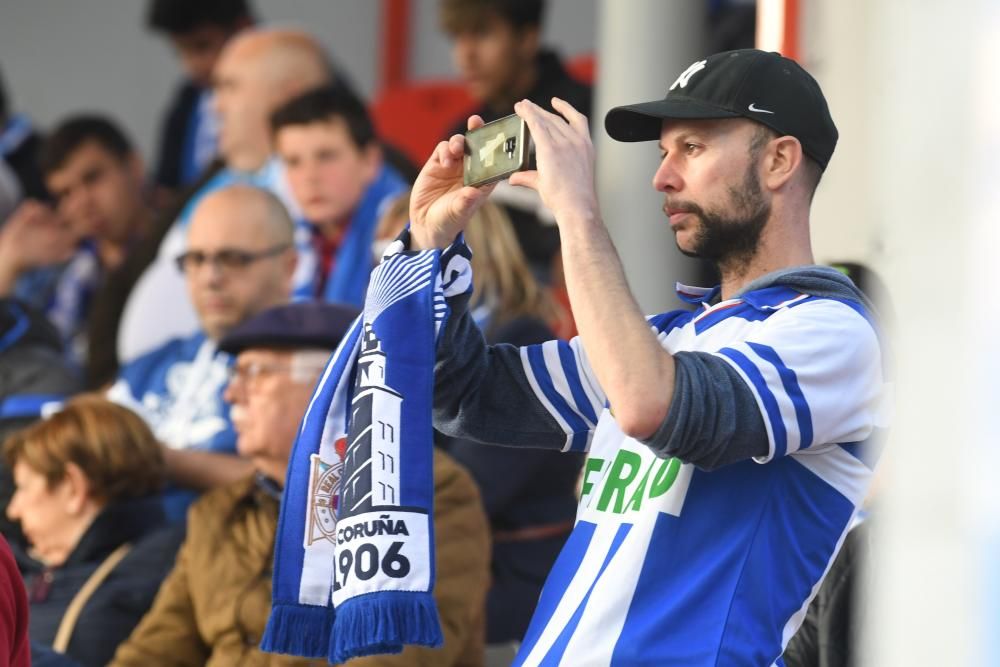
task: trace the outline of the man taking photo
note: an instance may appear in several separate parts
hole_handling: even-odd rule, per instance
[[[839,137],[818,83],[797,64],[775,53],[742,50],[720,53],[694,63],[673,82],[664,99],[612,109],[604,121],[610,136],[623,141],[659,141],[662,160],[652,179],[681,251],[716,262],[723,280],[715,289],[684,288],[680,296],[696,307],[645,318],[632,295],[600,212],[594,186],[594,154],[586,118],[565,101],[553,98],[553,114],[526,100],[514,105],[536,141],[538,170],[514,174],[509,182],[536,190],[559,224],[568,289],[580,335],[569,343],[554,341],[532,347],[486,346],[458,296],[438,348],[435,372],[435,426],[450,435],[511,446],[520,442],[569,451],[589,451],[576,527],[551,572],[515,664],[601,664],[768,665],[778,662],[864,497],[884,427],[882,353],[872,310],[864,296],[841,273],[813,265],[809,228],[810,201]],[[462,187],[463,136],[440,143],[416,182],[411,199],[411,250],[449,247],[491,190]]]

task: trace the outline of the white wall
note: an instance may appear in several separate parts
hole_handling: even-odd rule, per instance
[[[30,114],[40,126],[49,126],[72,112],[87,110],[105,112],[120,120],[145,155],[151,157],[162,110],[180,76],[167,42],[147,32],[143,25],[146,3],[141,0],[88,0],[73,2],[66,0],[3,0],[0,6],[0,64],[14,107]],[[317,34],[363,93],[370,96],[377,88],[380,18],[380,3],[375,0],[251,0],[263,21],[299,24]],[[436,0],[413,0],[411,7],[411,75],[415,77],[450,77],[451,71],[447,40],[437,31]],[[550,0],[547,35],[565,55],[593,50],[595,0]]]

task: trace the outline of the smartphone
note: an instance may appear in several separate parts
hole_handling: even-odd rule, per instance
[[[530,138],[527,126],[523,119],[513,114],[484,125],[465,134],[465,148],[463,180],[465,186],[481,186],[505,179],[515,172],[529,168],[530,150]]]

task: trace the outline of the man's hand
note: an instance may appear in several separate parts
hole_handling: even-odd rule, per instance
[[[161,443],[161,450],[164,456],[168,479],[178,486],[200,491],[204,491],[240,480],[250,475],[253,471],[252,463],[238,455],[194,449],[175,449]]]
[[[0,230],[0,288],[0,292],[8,294],[13,285],[2,284],[15,281],[23,273],[29,270],[64,262],[72,256],[78,241],[66,223],[47,205],[34,200],[27,200],[18,207]]]
[[[440,142],[418,176],[411,193],[410,206],[411,239],[413,249],[444,248],[451,244],[457,235],[464,230],[470,218],[492,192],[494,185],[479,188],[463,185],[464,135],[456,134],[447,141]],[[483,126],[483,119],[474,115],[468,119],[468,130]]]
[[[546,207],[550,209],[558,222],[585,216],[589,218],[599,217],[594,178],[594,152],[587,118],[568,103],[558,98],[552,98],[552,106],[560,115],[552,114],[526,99],[514,105],[514,111],[526,122],[535,146],[537,170],[514,173],[509,180],[510,184],[528,187],[537,191]]]

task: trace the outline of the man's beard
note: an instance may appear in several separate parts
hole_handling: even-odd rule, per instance
[[[757,253],[762,232],[770,215],[770,204],[765,198],[754,164],[750,165],[740,186],[730,186],[728,190],[731,207],[729,212],[709,211],[692,202],[668,201],[663,208],[675,211],[685,211],[695,216],[700,223],[695,232],[692,248],[685,249],[678,244],[678,249],[686,256],[706,259],[715,263],[722,272],[744,273],[747,266]]]

